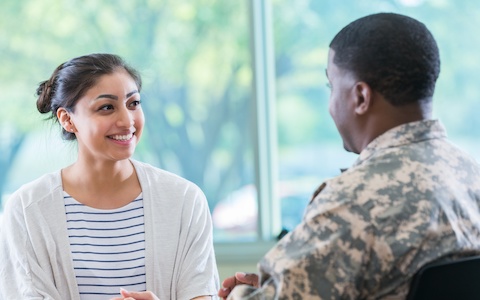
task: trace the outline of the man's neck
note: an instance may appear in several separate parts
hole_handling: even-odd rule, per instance
[[[363,150],[369,143],[382,134],[391,129],[401,125],[413,122],[431,119],[432,115],[432,103],[431,99],[426,99],[420,101],[399,106],[394,106],[384,100],[384,102],[379,109],[372,113],[368,118],[365,125],[365,134],[360,149]]]

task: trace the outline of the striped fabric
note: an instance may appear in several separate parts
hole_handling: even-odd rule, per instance
[[[64,192],[65,205],[69,238],[72,254],[74,269],[81,298],[90,300],[103,299],[109,299],[115,296],[119,296],[120,287],[134,291],[144,291],[146,287],[145,264],[145,245],[143,200],[142,195],[124,207],[108,210],[91,208],[80,203]]]

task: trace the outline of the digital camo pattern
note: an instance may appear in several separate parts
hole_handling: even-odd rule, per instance
[[[476,254],[480,252],[480,167],[478,163],[448,142],[443,126],[437,121],[431,120],[401,125],[385,133],[373,141],[362,151],[354,165],[339,176],[323,183],[314,196],[307,208],[302,223],[280,241],[259,263],[262,286],[257,290],[242,285],[234,289],[229,299],[405,299],[411,277],[425,263],[449,257]]]

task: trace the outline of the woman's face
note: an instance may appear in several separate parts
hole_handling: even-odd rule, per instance
[[[144,125],[144,117],[140,102],[140,96],[137,85],[131,76],[124,69],[120,68],[113,73],[101,76],[96,85],[89,89],[83,97],[79,99],[75,106],[74,112],[69,115],[78,143],[79,155],[90,160],[107,160],[116,161],[126,159],[131,157],[141,136]]]

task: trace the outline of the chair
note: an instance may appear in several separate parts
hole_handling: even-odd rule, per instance
[[[433,262],[422,267],[415,275],[412,280],[407,300],[480,300],[480,256],[473,256],[446,262]]]

